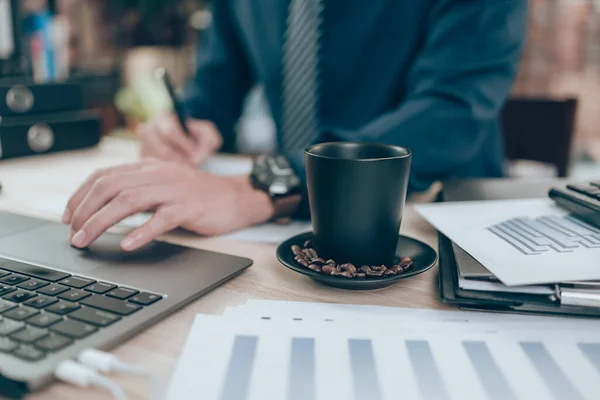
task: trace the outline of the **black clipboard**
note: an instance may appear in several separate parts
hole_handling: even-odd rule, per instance
[[[439,232],[438,236],[439,260],[439,285],[440,297],[443,302],[460,306],[461,308],[477,310],[552,315],[557,316],[587,317],[596,318],[600,317],[600,308],[561,305],[560,301],[554,296],[467,290],[460,288],[458,284],[458,269],[456,253],[452,241]],[[551,187],[565,182],[561,180],[532,181],[528,180],[473,180],[471,181],[457,181],[444,183],[444,188],[437,200],[442,201],[491,200],[526,198],[537,198],[546,196]]]

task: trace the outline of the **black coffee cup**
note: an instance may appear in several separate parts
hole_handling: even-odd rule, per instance
[[[323,143],[309,147],[305,153],[308,193],[316,248],[321,258],[332,259],[339,263],[346,262],[352,263],[359,267],[363,265],[392,265],[397,245],[399,232],[406,196],[412,155],[410,150],[397,146],[372,143]]]

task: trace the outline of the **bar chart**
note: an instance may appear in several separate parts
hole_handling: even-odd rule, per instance
[[[570,338],[560,335],[520,334],[515,332],[496,334],[426,334],[374,331],[370,336],[360,332],[345,332],[345,326],[340,324],[339,329],[312,330],[280,329],[248,331],[243,333],[207,332],[194,345],[197,358],[184,353],[186,371],[195,370],[194,383],[203,389],[201,398],[219,400],[253,400],[264,399],[315,400],[335,399],[364,400],[412,399],[419,400],[523,400],[527,399],[592,400],[600,393],[600,341],[594,339],[594,335],[576,335]]]
[[[571,216],[545,216],[537,218],[522,217],[513,218],[487,228],[492,232],[525,255],[537,255],[547,251],[559,253],[573,252],[581,248],[600,248],[600,230]]]

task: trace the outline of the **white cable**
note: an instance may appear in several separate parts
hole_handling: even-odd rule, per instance
[[[94,349],[86,349],[77,356],[79,362],[95,370],[106,374],[114,372],[133,375],[145,378],[148,382],[150,386],[152,398],[157,399],[162,399],[162,385],[160,380],[147,370],[122,362],[115,355]]]
[[[107,378],[101,375],[93,369],[89,367],[70,360],[66,360],[58,364],[55,370],[55,376],[60,380],[74,385],[80,387],[95,387],[109,391],[115,400],[127,400],[127,397],[119,385]]]
[[[115,400],[128,400],[126,395],[121,388],[121,387],[111,380],[98,374],[91,378],[90,382],[93,386],[104,389],[110,392]]]
[[[118,358],[115,355],[94,349],[86,349],[78,354],[77,358],[79,362],[95,370],[106,374],[114,371],[116,367],[120,362]]]

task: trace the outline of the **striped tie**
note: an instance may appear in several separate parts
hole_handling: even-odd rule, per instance
[[[304,149],[314,140],[318,132],[319,50],[323,5],[320,0],[290,0],[286,36],[283,53],[283,149],[287,152]]]

